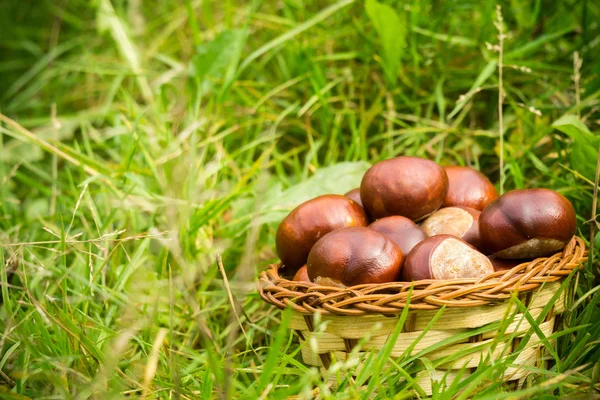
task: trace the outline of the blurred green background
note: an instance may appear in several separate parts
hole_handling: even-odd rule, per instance
[[[253,285],[257,274],[274,260],[274,233],[278,222],[295,204],[323,193],[342,193],[357,186],[370,163],[397,155],[419,155],[442,163],[477,167],[503,188],[546,187],[560,191],[572,201],[578,211],[579,235],[589,241],[599,138],[600,57],[600,3],[593,1],[499,1],[503,20],[499,23],[495,1],[339,1],[283,0],[279,1],[5,0],[0,5],[0,252],[3,305],[0,311],[0,397],[88,398],[155,397],[161,398],[260,397],[284,398],[301,393],[329,398],[359,398],[360,390],[350,385],[333,391],[300,362],[297,340],[283,328],[277,336],[280,314],[260,301]],[[581,301],[573,310],[569,325],[581,327],[557,343],[562,361],[530,389],[548,396],[594,391],[600,368],[600,333],[597,288],[597,264],[594,260],[580,276],[577,291]],[[503,105],[504,144],[500,147],[498,101],[498,29],[503,30]],[[221,253],[233,292],[245,313],[234,314],[214,257]],[[494,396],[505,388],[492,379],[466,393],[467,397]],[[402,384],[390,378],[382,399],[402,391]],[[579,370],[547,387],[539,383],[581,366]],[[498,158],[505,156],[502,175]]]

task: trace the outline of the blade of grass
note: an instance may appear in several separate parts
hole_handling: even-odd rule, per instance
[[[355,0],[342,0],[324,9],[308,20],[304,22],[282,35],[268,42],[253,52],[241,63],[237,73],[240,74],[256,59],[293,38],[299,34],[307,30],[326,19],[345,7],[355,2]]]

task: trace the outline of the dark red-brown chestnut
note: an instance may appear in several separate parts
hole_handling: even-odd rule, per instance
[[[403,280],[408,282],[426,279],[454,279],[479,278],[493,273],[494,269],[489,259],[470,245],[457,237],[449,235],[438,235],[427,239],[416,245],[406,258],[403,268]]]
[[[357,203],[362,207],[363,207],[362,201],[360,195],[360,188],[355,188],[344,194],[344,195]]]
[[[314,282],[318,282],[317,278],[327,278],[347,286],[371,283],[383,283],[395,281],[399,278],[404,257],[399,247],[385,235],[365,227],[356,227],[341,229],[328,233],[314,245],[308,257],[307,267],[309,278]]]
[[[323,195],[303,203],[294,209],[279,225],[276,236],[276,246],[277,252],[284,266],[286,272],[290,275],[294,274],[307,261],[308,255],[313,245],[326,234],[336,229],[358,226],[367,226],[368,222],[363,208],[348,198],[340,195]]]
[[[494,186],[487,177],[477,170],[468,167],[458,166],[449,166],[444,168],[448,176],[449,186],[443,207],[460,206],[469,207],[480,211],[484,209],[487,205],[498,197],[498,192]]]
[[[460,238],[478,249],[482,246],[480,244],[479,223],[480,211],[467,207],[447,207],[438,210],[427,218],[420,226],[429,237],[444,234],[449,234]]]
[[[511,269],[523,263],[530,262],[532,260],[520,259],[504,259],[491,255],[493,256],[488,256],[488,258],[494,267],[494,271],[506,271]]]
[[[448,178],[443,168],[433,161],[417,157],[402,156],[379,162],[371,167],[365,174],[361,182],[360,193],[364,208],[371,218],[376,219],[394,215],[400,215],[417,221],[436,211],[442,204],[446,196],[448,188]]]
[[[397,244],[405,255],[409,253],[416,244],[428,237],[421,228],[411,220],[405,217],[399,216],[391,216],[379,219],[369,225],[369,228],[384,234]]]
[[[482,245],[494,255],[501,258],[514,259],[529,259],[550,255],[562,249],[572,238],[576,230],[576,215],[572,205],[563,195],[548,189],[523,189],[507,192],[486,207],[481,214],[479,226]]]
[[[308,283],[311,282],[309,277],[308,276],[307,267],[308,266],[304,265],[297,271],[292,280],[295,281],[300,282],[304,282]]]

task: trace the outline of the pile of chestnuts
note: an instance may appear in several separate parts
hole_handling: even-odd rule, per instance
[[[298,281],[338,286],[350,286],[369,283],[404,282],[426,279],[454,279],[479,278],[500,270],[506,270],[526,261],[557,253],[571,240],[576,230],[576,215],[572,205],[562,194],[546,189],[527,189],[510,191],[500,196],[488,178],[472,168],[457,166],[442,167],[433,161],[416,157],[402,156],[376,163],[365,173],[360,186],[344,195],[323,195],[300,204],[279,225],[276,237],[276,248],[281,261],[281,272]]]

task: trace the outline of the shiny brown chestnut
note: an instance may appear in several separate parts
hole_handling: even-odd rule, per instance
[[[458,166],[449,166],[444,168],[447,174],[449,185],[447,194],[444,201],[443,207],[460,206],[469,207],[481,211],[490,203],[498,197],[498,192],[494,186],[487,177],[477,170],[468,167]]]
[[[507,192],[485,208],[481,214],[479,226],[482,245],[497,257],[511,259],[529,259],[551,255],[562,249],[572,238],[576,230],[576,215],[573,207],[569,200],[557,192],[547,189],[524,189]]]
[[[344,196],[349,198],[357,203],[362,207],[363,207],[363,204],[360,195],[360,188],[355,188],[344,194]]]
[[[276,250],[288,275],[294,274],[307,260],[309,252],[314,244],[327,233],[336,229],[357,226],[367,226],[368,222],[363,208],[348,198],[340,195],[323,195],[303,203],[294,209],[279,225],[276,236]]]
[[[304,265],[297,271],[292,280],[298,282],[304,282],[309,283],[311,282],[309,277],[308,276],[307,267],[308,266]]]
[[[494,271],[506,271],[511,269],[523,263],[530,262],[532,260],[520,259],[503,259],[492,255],[488,257],[494,268]]]
[[[466,242],[454,236],[448,235],[438,235],[429,238],[416,245],[406,258],[403,268],[403,279],[408,282],[426,279],[453,279],[480,278],[495,272],[492,264],[488,258]]]
[[[436,211],[442,204],[446,196],[448,188],[448,178],[443,168],[433,161],[417,157],[403,156],[382,161],[372,166],[365,174],[361,182],[360,193],[364,208],[371,218],[376,219],[394,215],[404,216],[413,220],[417,221]]]
[[[314,245],[308,257],[307,268],[309,278],[314,282],[318,282],[322,278],[328,278],[333,281],[348,286],[371,283],[383,283],[395,281],[399,278],[404,257],[399,247],[388,237],[371,229],[364,227],[355,227],[333,231],[327,234]]]
[[[369,225],[369,228],[384,234],[397,244],[405,255],[409,253],[416,244],[427,238],[426,233],[416,224],[408,218],[400,216],[391,216],[389,217],[381,218]]]
[[[479,223],[480,211],[467,207],[447,207],[439,210],[428,217],[420,226],[429,237],[444,234],[448,234],[460,238],[478,249],[482,248],[481,247],[479,229]]]

